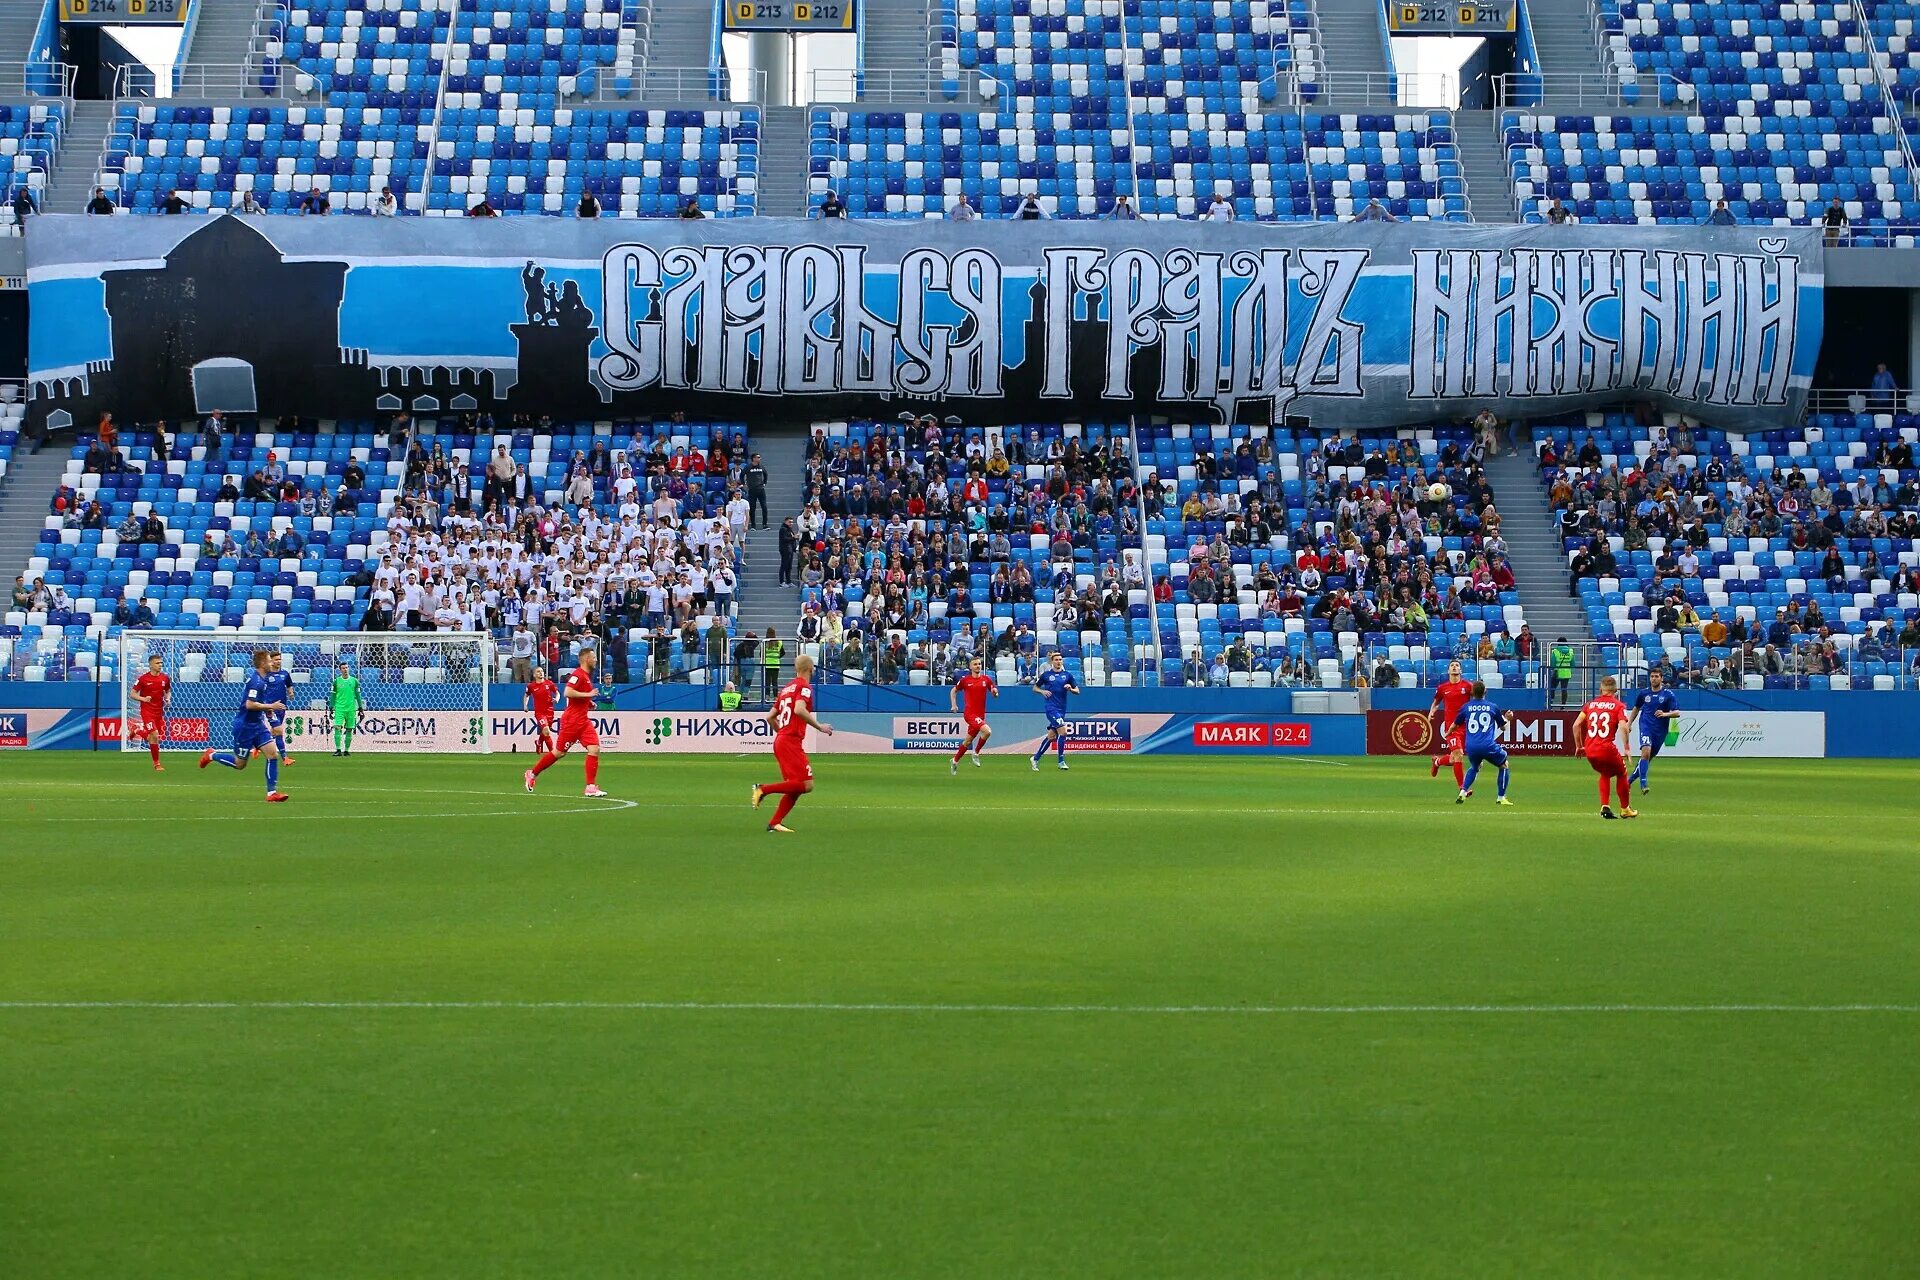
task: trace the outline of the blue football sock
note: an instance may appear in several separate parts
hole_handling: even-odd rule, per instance
[[[1048,744],[1044,738],[1031,759],[1036,762],[1043,757],[1046,751]]]
[[[1479,762],[1475,761],[1466,771],[1461,787],[1462,791],[1471,790],[1476,779],[1479,766]]]
[[[211,761],[232,769],[239,769],[243,767],[236,759],[235,753],[230,751],[219,751],[212,754]]]
[[[265,779],[266,791],[270,794],[277,790],[277,781],[279,770],[279,758],[270,756],[265,763]]]
[[[1057,759],[1064,761],[1065,741],[1064,735],[1055,739],[1055,746]]]
[[[1504,798],[1507,792],[1509,777],[1509,767],[1503,766],[1499,768],[1497,780],[1497,798]]]

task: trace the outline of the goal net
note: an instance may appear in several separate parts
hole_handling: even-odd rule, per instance
[[[356,751],[486,752],[489,683],[495,670],[495,643],[485,633],[395,633],[303,635],[276,631],[184,631],[140,630],[123,632],[120,638],[120,741],[123,750],[145,750],[132,736],[141,724],[142,705],[134,699],[134,685],[156,655],[173,683],[164,714],[163,749],[225,748],[232,744],[232,727],[257,650],[268,649],[282,655],[281,668],[292,679],[285,726],[288,751],[332,751],[334,722],[331,697],[342,663],[358,683],[361,707],[352,746]]]

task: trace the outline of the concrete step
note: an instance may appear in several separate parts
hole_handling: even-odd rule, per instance
[[[28,560],[33,556],[48,512],[48,505],[65,469],[69,451],[57,443],[30,455],[17,446],[6,475],[0,482],[0,575],[10,589],[13,576],[24,571]]]
[[[1513,188],[1504,145],[1496,131],[1497,113],[1490,111],[1460,111],[1455,113],[1455,139],[1468,191],[1470,211],[1475,222],[1508,223],[1515,220]]]
[[[758,160],[758,212],[763,216],[801,217],[805,215],[807,204],[807,109],[802,107],[769,107],[763,109]]]
[[[191,45],[182,61],[211,66],[237,66],[247,62],[258,18],[258,6],[254,0],[203,0]]]
[[[1566,592],[1566,564],[1551,511],[1541,487],[1530,444],[1523,443],[1520,450],[1489,459],[1486,468],[1502,518],[1501,533],[1506,541],[1524,616],[1536,636],[1550,643],[1562,636],[1579,644],[1593,639],[1584,611]]]
[[[113,103],[104,101],[79,101],[74,104],[72,118],[49,181],[47,212],[81,213],[92,196],[95,179],[112,121]]]

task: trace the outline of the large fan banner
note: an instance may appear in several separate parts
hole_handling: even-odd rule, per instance
[[[755,398],[787,397],[797,416],[881,415],[924,410],[998,421],[1165,414],[1192,421],[1275,423],[1298,416],[1328,428],[1390,427],[1479,412],[1533,417],[1636,400],[1744,430],[1789,425],[1801,416],[1821,337],[1820,237],[1813,228],[1108,222],[837,222],[755,219],[685,222],[194,217],[94,218],[46,216],[28,240],[31,378],[37,413],[81,417],[100,408],[179,417],[216,408],[323,416],[486,410],[597,418],[665,413],[740,417]]]

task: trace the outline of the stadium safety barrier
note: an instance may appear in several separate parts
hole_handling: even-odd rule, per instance
[[[1424,755],[1434,748],[1426,690],[1387,691],[1366,714],[1330,710],[1331,703],[1357,708],[1353,696],[1309,691],[1105,690],[1075,698],[1069,710],[1077,741],[1068,749],[1101,754]],[[1697,758],[1902,758],[1920,755],[1920,693],[1904,692],[1865,699],[1812,690],[1732,694],[1682,689],[1681,714],[1662,754]],[[957,744],[957,716],[905,697],[910,691],[841,686],[817,690],[817,712],[837,729],[832,739],[815,736],[808,750],[824,754],[952,751]],[[593,718],[611,752],[750,754],[770,747],[764,709],[725,712],[700,706],[632,706],[644,695],[631,689]],[[533,748],[532,718],[521,711],[518,686],[495,686],[487,716],[372,701],[359,722],[356,751],[472,751],[476,733],[485,733],[490,751],[509,753]],[[0,749],[119,750],[118,702],[94,686],[0,682]],[[1572,706],[1548,709],[1538,692],[1510,691],[1494,700],[1519,718],[1508,744],[1527,755],[1571,755]],[[995,706],[992,754],[1032,751],[1044,727],[1043,717],[1004,699]],[[288,728],[293,751],[331,748],[332,725],[324,710],[290,713]],[[210,746],[222,742],[229,718],[222,714],[201,727]],[[170,736],[189,745],[194,726]],[[891,709],[880,709],[889,692],[898,700]]]

